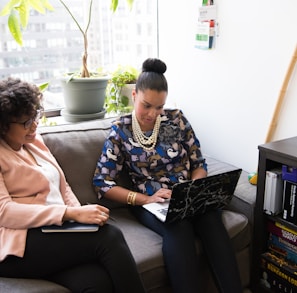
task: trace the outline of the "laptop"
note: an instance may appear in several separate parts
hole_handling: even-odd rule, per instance
[[[143,205],[143,207],[155,215],[160,220],[163,222],[170,223],[186,218],[190,218],[197,215],[202,214],[210,210],[222,208],[229,204],[232,198],[240,176],[243,169],[234,170],[214,175],[199,179],[191,180],[173,185],[171,199],[162,203],[151,203]]]
[[[80,223],[73,221],[65,221],[61,226],[57,225],[42,226],[41,228],[42,232],[47,233],[67,232],[95,232],[99,230],[99,225],[95,224],[86,224]]]

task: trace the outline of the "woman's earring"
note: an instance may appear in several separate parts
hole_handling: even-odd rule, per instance
[[[135,99],[136,93],[134,89],[132,92],[132,99],[133,105],[135,103]]]

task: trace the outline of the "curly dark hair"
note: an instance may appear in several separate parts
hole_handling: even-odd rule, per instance
[[[42,108],[41,104],[43,95],[39,88],[35,85],[21,80],[17,78],[8,77],[8,78],[0,81],[0,137],[2,138],[8,130],[10,124],[13,119],[17,119],[23,116],[34,116],[37,110]]]
[[[136,92],[140,91],[144,91],[148,89],[153,90],[155,90],[159,92],[163,91],[168,92],[168,88],[167,81],[164,75],[167,69],[167,67],[165,63],[159,59],[155,58],[147,58],[143,63],[142,67],[142,71],[139,76],[136,83]]]

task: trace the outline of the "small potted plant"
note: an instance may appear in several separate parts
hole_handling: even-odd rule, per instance
[[[82,60],[82,69],[76,72],[66,73],[64,77],[62,77],[62,84],[68,120],[72,120],[71,116],[73,116],[75,121],[77,115],[88,116],[92,119],[102,115],[104,106],[106,86],[110,77],[102,72],[102,71],[90,72],[87,62],[88,56],[88,38],[87,33],[91,21],[93,0],[89,0],[88,17],[86,28],[82,29],[76,18],[71,11],[69,7],[63,0],[59,0],[60,2],[65,8],[82,34],[84,42],[84,50]],[[19,0],[9,0],[0,13],[0,16],[8,15],[8,26],[12,35],[18,44],[22,45],[22,29],[26,28],[29,20],[30,10],[33,9],[44,14],[47,10],[54,11],[54,9],[49,0],[31,0],[27,1]],[[118,5],[118,0],[111,0],[111,11],[116,12]],[[126,0],[131,10],[134,0]],[[96,94],[96,98],[92,97],[89,91],[91,90],[92,93]],[[78,102],[77,108],[74,103],[74,102]],[[74,95],[79,92],[77,97]],[[84,92],[88,89],[88,93]]]
[[[112,74],[107,86],[106,90],[105,107],[107,113],[111,113],[120,114],[127,113],[131,112],[133,108],[132,95],[132,90],[134,89],[137,78],[138,78],[139,72],[137,69],[131,66],[119,66]]]

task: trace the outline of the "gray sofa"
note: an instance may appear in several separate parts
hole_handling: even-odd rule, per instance
[[[60,164],[65,173],[66,177],[82,204],[98,201],[92,185],[92,179],[96,162],[100,154],[104,139],[109,131],[112,119],[103,119],[73,124],[45,127],[39,127],[39,131],[42,135],[46,143]],[[109,221],[111,225],[116,225],[122,230],[135,259],[147,292],[155,293],[160,292],[171,292],[169,282],[163,262],[161,247],[162,240],[160,236],[138,223],[125,205],[117,204],[104,199],[99,203],[110,208],[112,217],[116,218],[116,222]],[[230,205],[223,213],[223,219],[233,243],[239,265],[242,282],[245,288],[249,288],[250,276],[251,250],[253,218],[253,213],[256,194],[256,187],[248,183],[248,175],[244,170],[235,191],[235,195]],[[41,292],[45,293],[52,292],[69,292],[65,288],[49,282],[40,280],[32,280],[0,278],[0,292],[27,293]],[[204,266],[200,273],[204,275],[205,284],[200,292],[217,292],[199,241],[197,239],[197,251]],[[210,157],[206,156],[209,167],[209,174],[213,174],[234,169],[235,167]],[[124,173],[121,181],[126,182]]]

